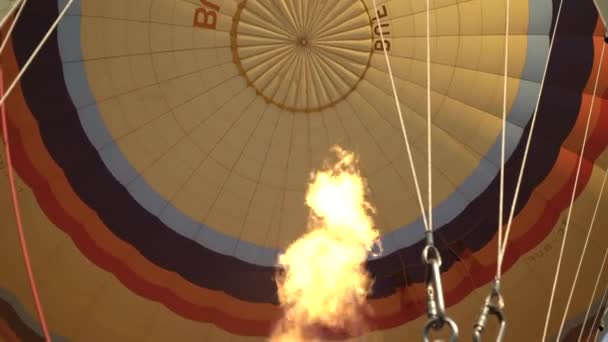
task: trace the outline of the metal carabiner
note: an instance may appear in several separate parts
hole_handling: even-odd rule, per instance
[[[425,325],[423,337],[425,342],[429,341],[429,336],[431,329],[436,331],[442,329],[447,322],[452,332],[450,341],[455,342],[458,338],[458,328],[455,322],[446,316],[441,279],[440,268],[442,261],[438,250],[431,242],[425,246],[422,255],[423,261],[429,269],[426,280],[427,286],[427,315],[429,319]]]
[[[473,331],[473,342],[481,342],[481,335],[484,331],[489,315],[492,315],[496,317],[499,324],[496,340],[497,342],[501,342],[503,340],[506,327],[506,319],[503,311],[504,305],[504,301],[500,293],[500,280],[495,279],[491,292],[486,298],[484,305],[481,311],[481,314],[477,322],[475,323]]]
[[[445,316],[445,307],[443,297],[443,293],[441,281],[440,267],[442,262],[439,252],[435,246],[431,244],[427,244],[423,250],[422,255],[423,262],[427,265],[428,270],[426,279],[427,287],[427,305],[428,303],[427,311],[429,318],[436,316]]]

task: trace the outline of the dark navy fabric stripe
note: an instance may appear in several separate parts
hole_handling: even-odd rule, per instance
[[[563,7],[545,83],[523,180],[515,213],[520,211],[529,199],[533,190],[546,176],[554,165],[559,153],[561,145],[571,131],[577,118],[582,98],[582,94],[593,66],[594,52],[592,36],[597,20],[597,13],[591,0],[580,1],[566,0]],[[454,246],[474,252],[479,250],[495,236],[498,223],[499,178],[496,177],[486,191],[472,201],[462,213],[435,233],[437,243],[442,254],[442,270],[448,270],[458,259]],[[529,122],[523,134],[525,138],[520,141],[517,148],[505,166],[505,208],[510,208],[530,128]],[[400,250],[401,257],[407,265],[419,263],[420,257],[425,242],[421,241],[414,246]],[[422,281],[424,277],[425,267],[412,267],[407,273],[408,283]],[[376,267],[376,264],[385,263],[385,260],[370,263],[370,270],[386,270],[391,273],[374,272],[375,276],[382,278],[398,273],[391,267]],[[383,282],[376,282],[375,295],[388,295],[395,290],[384,287]],[[403,286],[406,279],[402,279],[395,287]],[[557,7],[555,4],[553,19],[555,23]],[[508,216],[508,210],[504,210],[505,223]],[[390,255],[388,258],[399,259]]]
[[[274,268],[254,265],[232,257],[213,252],[173,231],[135,201],[128,192],[109,172],[80,125],[78,114],[65,86],[56,35],[51,38],[22,80],[23,92],[31,111],[39,123],[43,140],[52,157],[63,169],[74,190],[82,200],[96,212],[111,231],[119,238],[134,246],[149,260],[160,267],[173,271],[195,284],[210,289],[219,290],[246,301],[277,303],[276,286],[273,279]],[[519,209],[526,203],[532,191],[546,176],[554,164],[563,141],[572,128],[578,113],[582,92],[593,63],[593,48],[591,35],[595,26],[597,16],[591,0],[565,0],[552,57],[527,168],[520,196]],[[496,180],[457,217],[437,233],[437,240],[444,259],[442,270],[446,270],[459,258],[453,250],[456,244],[471,251],[480,250],[496,233],[498,185]],[[424,281],[424,268],[420,267],[420,253],[423,246],[422,242],[368,263],[369,270],[376,278],[373,297],[387,296],[405,284]],[[56,3],[49,1],[30,1],[14,31],[13,43],[18,62],[22,65],[57,15]],[[513,188],[525,145],[524,138],[507,164],[507,184]]]
[[[44,341],[44,338],[29,327],[26,323],[22,321],[15,309],[7,302],[0,298],[0,317],[7,323],[10,328],[18,337],[24,341],[30,341],[34,342],[39,341]]]

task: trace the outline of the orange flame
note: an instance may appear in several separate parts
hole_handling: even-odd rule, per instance
[[[272,336],[272,342],[283,342],[314,341],[319,340],[310,334],[311,328],[320,327],[342,330],[347,329],[354,323],[360,329],[360,315],[371,287],[372,282],[364,267],[367,256],[380,236],[378,231],[373,228],[373,221],[370,215],[375,211],[365,198],[365,184],[357,169],[354,155],[338,147],[333,147],[339,161],[324,171],[313,174],[306,198],[306,203],[310,207],[309,230],[306,234],[291,244],[279,258],[279,265],[283,270],[277,277],[279,299],[285,311],[283,320]]]

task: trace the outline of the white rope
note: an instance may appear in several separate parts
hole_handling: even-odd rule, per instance
[[[532,117],[529,132],[522,162],[520,169],[512,203],[505,233],[503,239],[505,242],[502,247],[501,254],[501,260],[503,260],[506,249],[507,243],[511,228],[515,210],[526,164],[529,150],[535,126],[537,115],[539,108],[541,95],[544,89],[544,84],[553,47],[557,30],[563,3],[563,0],[560,0],[560,4],[558,10],[553,34],[551,39],[547,58],[541,82],[536,104]]]
[[[25,5],[26,0],[18,0],[16,1],[15,1],[11,8],[7,11],[5,15],[0,22],[0,29],[1,29],[17,8],[19,5],[23,3],[22,9]],[[17,14],[16,19],[15,17],[14,21],[17,21],[19,14]],[[10,32],[6,34],[6,37],[10,36]]]
[[[19,19],[27,3],[27,0],[19,0],[15,2],[15,3],[4,17],[0,23],[0,30],[5,23],[12,14],[17,7],[17,6],[21,5],[6,34],[0,46],[0,55],[3,51],[13,31],[15,26]]]
[[[395,103],[399,117],[402,132],[408,156],[411,171],[413,176],[418,202],[421,212],[423,221],[426,231],[433,231],[427,219],[417,175],[414,165],[413,157],[408,137],[403,118],[403,116],[392,70],[388,54],[386,47],[383,33],[380,19],[378,12],[376,0],[373,0],[373,4],[380,33],[380,36],[391,83]],[[430,185],[430,178],[429,183]]]
[[[57,26],[68,10],[70,6],[74,0],[68,0],[68,2],[64,8],[60,13],[41,41],[37,46],[21,69],[16,77],[7,89],[6,91],[0,99],[0,107],[2,106],[15,87],[21,79],[23,75],[27,70],[32,62]]]
[[[599,305],[598,311],[592,323],[591,328],[590,334],[587,336],[587,340],[585,341],[589,342],[592,338],[591,337],[592,335],[594,340],[597,332],[597,329],[594,328],[598,318],[599,316],[600,318],[602,306],[605,305],[605,301],[608,294],[608,285],[607,283],[604,293],[600,302],[600,307]]]
[[[587,140],[588,130],[591,113],[590,111],[586,127],[580,154],[578,161],[576,173],[568,211],[563,235],[558,258],[550,299],[549,306],[546,318],[543,336],[543,341],[545,340],[548,327],[552,310],[552,307],[558,280],[560,273],[564,250],[567,239],[573,206],[576,195],[576,191],[578,184],[582,162],[584,158],[585,145]],[[561,324],[558,333],[558,341],[561,334]],[[594,90],[594,95],[592,99],[592,105],[595,95],[595,88]],[[603,55],[604,48],[602,49],[602,57]],[[597,88],[597,78],[595,86]],[[599,79],[599,72],[598,77]]]
[[[6,22],[10,17],[18,6],[20,5],[23,0],[17,0],[16,2],[15,0],[11,8],[6,12],[4,17],[3,18],[0,22],[0,28],[3,27]]]
[[[4,104],[11,92],[19,82],[33,60],[37,55],[42,46],[63,17],[74,0],[70,0],[59,15],[42,40],[23,66],[18,74],[0,100],[0,108],[2,108],[2,120],[6,142],[6,155],[9,168],[9,177],[11,181],[13,180],[11,164],[8,130],[6,126],[5,108]],[[15,196],[14,201],[15,213],[19,229],[25,264],[28,272],[28,276],[36,308],[45,340],[51,342],[51,336],[49,332],[46,319],[44,317],[42,304],[41,304],[33,272],[32,272],[26,245],[26,241],[23,235],[23,231],[20,222],[20,214],[17,200]],[[21,3],[19,11],[15,17],[0,47],[0,52],[4,49],[17,22],[26,4],[26,0]],[[14,11],[17,5],[16,3],[9,11],[0,23],[0,29],[6,21]]]
[[[580,154],[577,172],[569,209],[566,224],[566,230],[569,223],[575,196],[576,188],[580,170],[584,156],[585,147],[595,99],[603,62],[605,48],[605,44],[602,44],[602,48],[600,56],[599,64],[592,97],[587,120],[583,142]],[[586,251],[593,226],[593,225],[601,197],[601,192],[597,201],[595,210],[587,233],[585,242],[579,260],[573,283],[571,287],[569,295],[558,333],[557,340],[559,341],[565,322],[567,314],[575,288]],[[560,265],[560,261],[558,261],[558,270],[555,277],[559,274]],[[562,242],[562,249],[565,244],[565,236]]]
[[[535,108],[531,120],[529,132],[520,169],[514,194],[506,229],[503,237],[502,235],[501,248],[499,261],[501,264],[505,254],[512,225],[513,219],[518,197],[521,187],[521,185],[529,151],[535,126],[541,98],[543,91],[551,55],[554,44],[563,5],[563,0],[560,0],[556,20],[549,47],[547,59],[545,65]],[[543,341],[545,340],[546,332],[545,330]]]
[[[505,154],[506,137],[507,95],[508,73],[508,51],[510,12],[510,0],[506,0],[506,13],[505,36],[505,48],[504,71],[503,98],[502,124],[501,145],[500,179],[499,202],[498,232],[497,253],[497,265],[496,278],[497,280],[501,278],[502,266],[502,257],[503,233],[504,198],[504,176]]]
[[[432,144],[431,133],[432,124],[431,117],[431,84],[430,61],[430,0],[426,0],[426,55],[427,91],[427,140],[428,148],[427,146],[428,155],[427,159],[428,173],[428,217],[429,225],[428,230],[433,231],[433,218],[432,211],[433,213],[432,192]]]
[[[582,327],[581,327],[577,341],[579,342],[581,341],[586,324],[595,295],[597,288],[599,284],[608,254],[608,247],[605,253],[603,259],[591,296],[588,307],[587,308]],[[603,300],[600,302],[600,306],[598,309],[598,315],[601,308],[601,304]],[[606,177],[604,177],[604,184],[606,180]],[[593,330],[593,323],[591,328]],[[603,183],[602,188],[603,189]]]

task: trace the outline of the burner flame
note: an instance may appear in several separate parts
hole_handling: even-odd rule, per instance
[[[326,166],[324,170],[312,175],[306,198],[306,204],[310,207],[309,228],[308,232],[290,245],[279,258],[280,271],[277,276],[278,291],[280,302],[284,310],[284,316],[273,334],[271,341],[278,342],[319,341],[318,332],[323,329],[360,334],[364,325],[364,316],[369,309],[366,305],[366,298],[371,289],[372,281],[365,268],[365,262],[379,237],[371,216],[375,210],[365,199],[366,185],[359,172],[354,154],[336,146],[331,149],[336,154],[337,160],[334,165]]]

